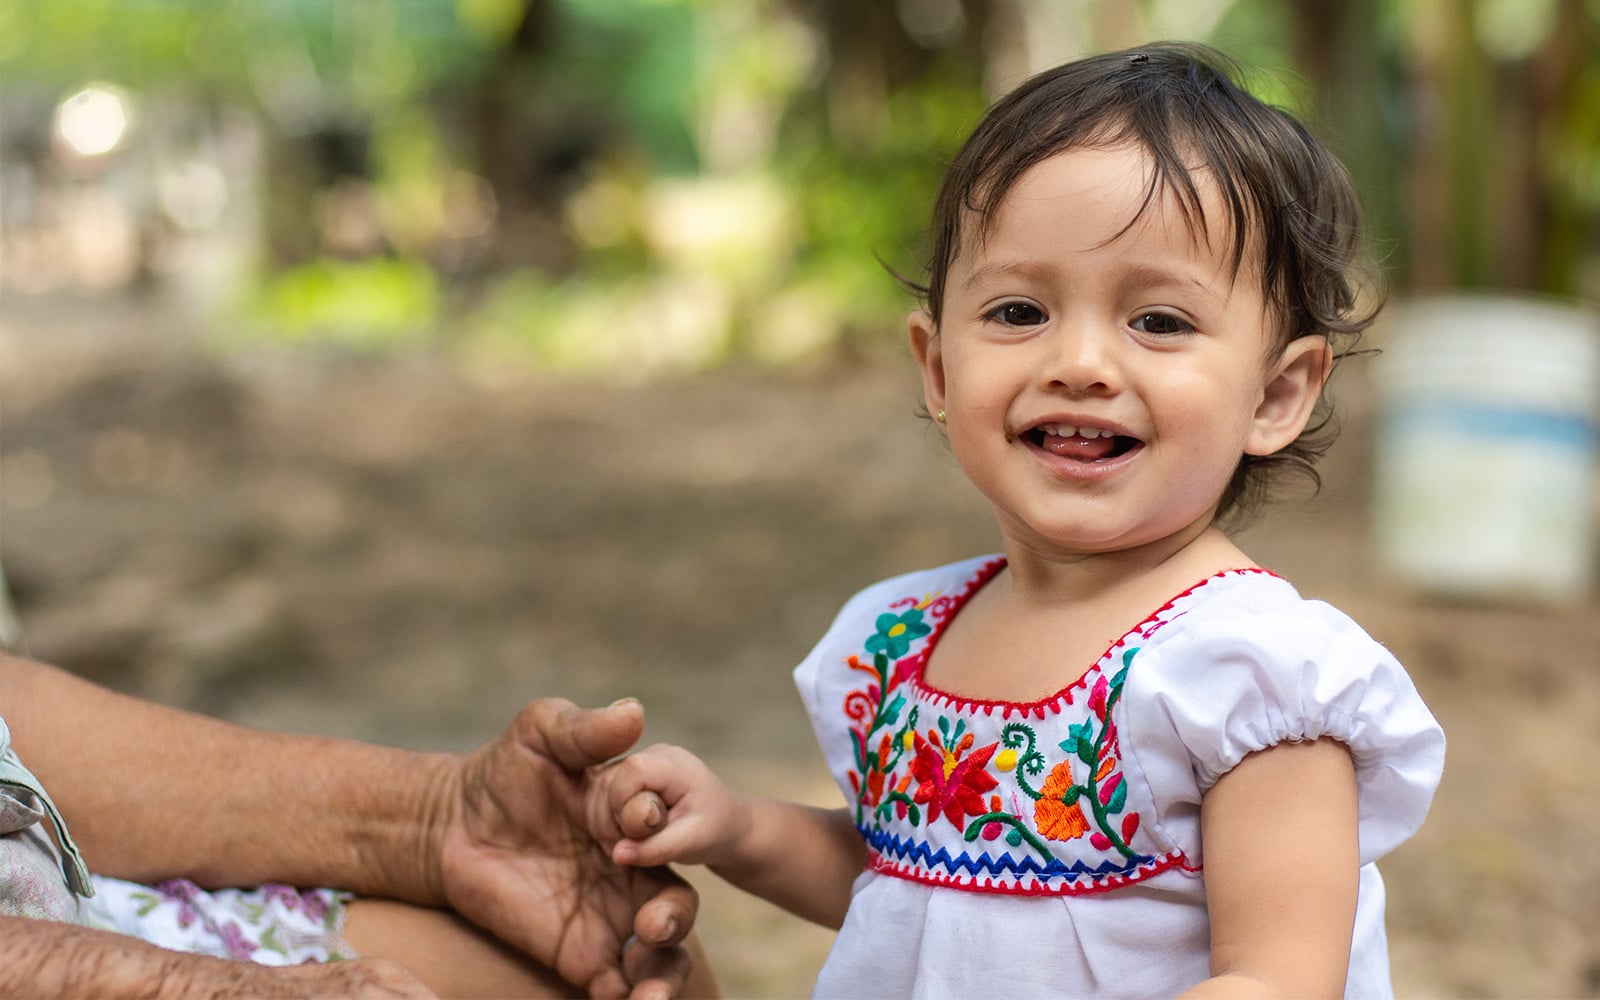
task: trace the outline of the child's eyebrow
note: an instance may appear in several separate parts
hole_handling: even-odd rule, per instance
[[[1215,283],[1206,281],[1195,275],[1147,263],[1137,263],[1131,265],[1120,274],[1120,283],[1126,287],[1174,287],[1193,290],[1217,302],[1227,301],[1228,296],[1220,291]],[[1048,263],[1029,261],[1000,261],[978,265],[962,283],[963,288],[969,290],[995,278],[1017,277],[1037,282],[1048,282],[1056,276],[1056,269]]]
[[[1216,301],[1226,301],[1227,296],[1219,292],[1214,283],[1206,281],[1192,274],[1187,274],[1149,264],[1133,264],[1123,274],[1123,283],[1128,286],[1138,287],[1153,286],[1173,286],[1195,290]]]
[[[1014,276],[1041,282],[1051,279],[1055,274],[1055,268],[1046,263],[1025,261],[1007,262],[1001,261],[977,266],[962,284],[965,289],[970,289],[994,278]]]

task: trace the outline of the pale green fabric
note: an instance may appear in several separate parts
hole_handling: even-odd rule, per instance
[[[58,868],[68,896],[90,897],[95,893],[89,872],[58,810],[38,779],[22,763],[10,746],[10,730],[0,717],[0,912],[19,912],[36,907],[54,908],[48,900],[54,880],[43,876],[43,867]],[[54,846],[45,834],[43,823],[47,818],[56,837]],[[58,904],[64,906],[75,903],[70,898]]]

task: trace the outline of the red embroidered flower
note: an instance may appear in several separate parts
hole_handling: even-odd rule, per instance
[[[974,739],[970,732],[962,736],[953,749],[944,748],[938,734],[929,729],[925,740],[920,733],[915,737],[911,772],[918,784],[912,800],[927,805],[932,823],[932,814],[941,814],[958,829],[963,829],[967,816],[976,816],[985,814],[984,793],[997,786],[997,781],[986,772],[986,766],[1000,744],[994,743],[970,752]]]

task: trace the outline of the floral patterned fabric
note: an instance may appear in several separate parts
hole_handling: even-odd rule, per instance
[[[849,653],[844,662],[859,683],[844,695],[853,759],[846,770],[857,824],[874,853],[873,867],[890,875],[972,890],[1032,894],[1096,892],[1136,881],[1176,865],[1189,867],[1181,850],[1167,850],[1138,836],[1141,821],[1140,798],[1131,801],[1122,768],[1115,712],[1142,635],[1160,624],[1157,616],[1118,642],[1073,685],[1047,701],[1033,705],[977,703],[947,695],[921,683],[922,670],[938,633],[964,601],[1003,566],[998,560],[986,563],[954,594],[935,591],[894,600],[876,619],[862,646],[866,657]]]
[[[1282,579],[1257,569],[1220,573],[1175,597],[1117,640],[1069,686],[1042,701],[1027,704],[959,698],[924,683],[924,666],[943,632],[971,596],[1005,568],[993,556],[885,581],[855,596],[795,674],[836,782],[870,853],[845,922],[817,985],[817,995],[954,996],[1003,990],[1007,995],[1174,995],[1207,975],[1208,939],[1198,805],[1211,784],[1247,754],[1279,742],[1331,736],[1348,743],[1357,766],[1363,863],[1404,841],[1423,819],[1442,765],[1443,737],[1398,663],[1360,629],[1329,606],[1304,600]],[[1382,925],[1383,891],[1375,866],[1365,864],[1351,967],[1351,994],[1390,993]],[[1026,941],[1049,942],[1045,952],[996,970],[992,960]]]
[[[255,889],[203,890],[187,879],[170,880],[151,886],[94,876],[96,895],[83,903],[88,925],[133,936],[168,949],[276,966],[336,960],[355,955],[344,942],[342,932],[347,894],[326,889],[300,890],[274,884]]]

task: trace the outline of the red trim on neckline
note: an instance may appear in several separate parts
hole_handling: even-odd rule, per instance
[[[961,696],[930,685],[923,678],[929,657],[949,624],[972,597],[1008,566],[1006,558],[1001,556],[985,562],[957,595],[951,595],[947,612],[940,616],[918,652],[909,657],[915,661],[915,668],[906,679],[915,690],[959,710],[992,712],[998,708],[1007,719],[1012,712],[1041,718],[1060,707],[1063,699],[1067,705],[1073,704],[1072,693],[1079,688],[1086,688],[1091,677],[1101,673],[1107,661],[1133,637],[1147,639],[1171,619],[1163,617],[1179,602],[1213,583],[1231,576],[1260,575],[1282,579],[1277,573],[1261,567],[1241,567],[1219,571],[1202,579],[1171,598],[1119,637],[1074,681],[1053,694],[1031,702],[1019,702]]]

